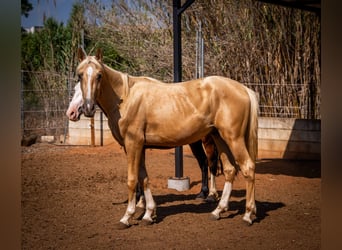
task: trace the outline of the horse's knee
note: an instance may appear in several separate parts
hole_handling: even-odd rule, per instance
[[[225,167],[223,171],[225,178],[226,181],[233,182],[234,178],[236,174],[236,169],[232,166],[228,166],[230,167]]]
[[[223,166],[223,172],[226,181],[233,182],[234,178],[236,174],[236,168],[230,163],[227,155],[225,154],[221,154],[220,156]]]
[[[137,180],[132,178],[133,179],[128,179],[127,182],[128,189],[133,192],[134,192],[137,185]]]
[[[255,164],[251,162],[248,162],[244,165],[239,167],[241,167],[241,172],[244,177],[248,180],[252,180],[252,182],[255,178]]]

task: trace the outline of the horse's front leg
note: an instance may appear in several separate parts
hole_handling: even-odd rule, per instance
[[[134,216],[135,219],[141,219],[145,212],[145,199],[144,194],[143,181],[140,180],[140,178],[139,178],[139,182],[136,189],[136,201],[137,199],[136,210]]]
[[[146,225],[152,224],[155,221],[156,217],[156,204],[153,198],[149,185],[149,180],[146,169],[145,160],[145,150],[144,148],[141,159],[141,164],[139,170],[139,183],[142,183],[143,185],[144,194],[146,206],[146,210],[144,215],[142,219],[142,223]]]
[[[128,171],[127,177],[128,197],[128,203],[125,215],[121,218],[119,227],[126,228],[130,226],[129,219],[134,215],[136,207],[136,188],[138,181],[139,168],[143,149],[143,144],[132,140],[125,140],[125,145],[127,157]]]

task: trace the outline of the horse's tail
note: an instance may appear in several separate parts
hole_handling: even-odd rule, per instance
[[[247,129],[248,129],[246,136],[246,142],[247,148],[251,158],[255,162],[257,157],[258,149],[258,110],[259,112],[258,98],[256,92],[246,87],[250,100],[250,110],[249,121]]]

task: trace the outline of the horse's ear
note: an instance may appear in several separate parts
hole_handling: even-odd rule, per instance
[[[79,47],[78,50],[78,58],[79,62],[82,62],[86,57],[87,56],[86,53],[82,47]]]
[[[96,54],[96,59],[100,62],[102,62],[103,57],[102,53],[102,49],[100,48],[98,48]]]

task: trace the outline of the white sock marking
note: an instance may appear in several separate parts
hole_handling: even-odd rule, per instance
[[[228,203],[229,199],[232,189],[232,183],[227,181],[226,180],[224,187],[220,202],[216,209],[212,212],[212,215],[214,215],[216,219],[220,218],[220,213],[223,211],[227,211],[228,207]]]
[[[152,217],[154,210],[156,206],[156,205],[153,199],[152,194],[149,188],[148,187],[145,191],[144,189],[144,194],[146,201],[146,209],[144,217],[143,215],[143,220],[153,221]]]

